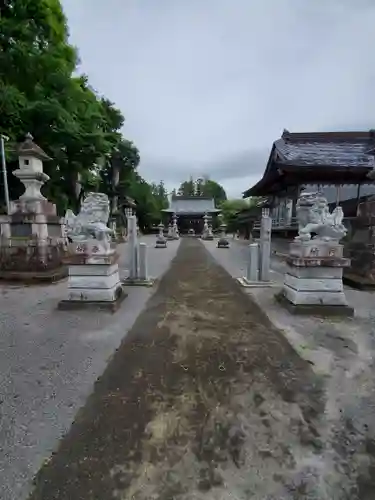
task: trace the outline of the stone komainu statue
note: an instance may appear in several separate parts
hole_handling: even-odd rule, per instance
[[[296,211],[299,228],[298,235],[295,240],[307,241],[312,238],[311,233],[315,233],[314,240],[331,241],[339,241],[346,235],[347,231],[342,222],[344,215],[341,207],[336,207],[330,214],[327,200],[322,194],[315,192],[313,193],[302,193],[297,203]]]
[[[92,192],[87,194],[81,206],[79,213],[76,216],[71,210],[67,210],[65,215],[66,235],[68,239],[74,242],[87,242],[91,240],[96,240],[101,251],[107,252],[110,248],[111,238],[113,231],[107,225],[110,212],[108,195],[101,193],[96,193]]]

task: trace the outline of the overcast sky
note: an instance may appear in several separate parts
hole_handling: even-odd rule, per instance
[[[69,24],[72,43],[78,47],[81,60],[80,71],[87,73],[94,88],[116,103],[126,117],[123,133],[138,146],[141,156],[140,172],[149,182],[163,179],[170,190],[191,175],[206,174],[223,185],[229,196],[237,197],[261,177],[273,141],[280,136],[284,128],[293,131],[342,130],[375,128],[375,0],[62,0]]]

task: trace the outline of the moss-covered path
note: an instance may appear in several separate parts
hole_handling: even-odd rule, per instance
[[[299,358],[282,335],[268,321],[257,307],[206,251],[198,240],[185,238],[170,269],[162,279],[156,292],[96,384],[94,391],[55,453],[36,477],[32,500],[150,500],[314,498],[306,495],[316,487],[305,480],[301,459],[318,453],[322,446],[317,423],[323,408],[319,386],[309,364]]]

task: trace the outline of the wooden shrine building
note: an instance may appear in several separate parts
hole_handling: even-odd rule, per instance
[[[215,203],[213,198],[198,196],[172,196],[170,200],[170,206],[166,209],[163,210],[165,223],[170,223],[174,214],[177,216],[177,222],[180,234],[187,234],[190,229],[194,230],[195,234],[201,234],[203,230],[204,221],[203,217],[207,214],[211,218],[211,222],[214,226],[216,223],[216,218],[220,210],[215,207]]]
[[[271,212],[273,220],[273,230],[283,230],[291,228],[296,228],[295,219],[296,202],[302,189],[314,190],[320,188],[330,202],[336,204],[352,198],[353,202],[344,204],[353,210],[353,204],[357,206],[361,198],[366,194],[375,194],[373,181],[368,176],[375,166],[375,131],[371,130],[367,132],[332,132],[294,133],[284,130],[281,138],[275,141],[272,146],[270,155],[262,179],[243,193],[243,197],[266,197],[271,200]]]

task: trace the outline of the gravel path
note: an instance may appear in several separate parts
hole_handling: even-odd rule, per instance
[[[185,238],[170,269],[162,279],[157,290],[112,359],[89,399],[56,452],[36,477],[35,490],[29,500],[83,500],[95,499],[148,500],[311,499],[328,500],[349,498],[344,469],[327,478],[321,458],[325,447],[323,434],[325,403],[323,396],[324,380],[313,372],[310,364],[297,355],[285,338],[269,321],[259,308],[215,261],[198,240]],[[358,498],[353,484],[350,499]]]

